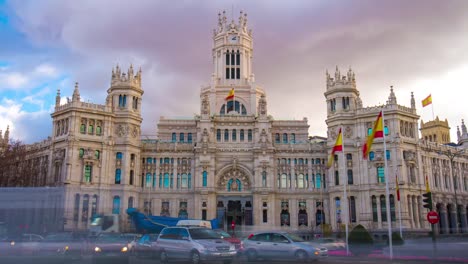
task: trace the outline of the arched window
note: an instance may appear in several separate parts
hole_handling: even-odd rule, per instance
[[[283,188],[287,188],[288,185],[287,176],[286,174],[282,174],[281,176],[281,180],[280,187]]]
[[[145,187],[151,187],[152,183],[152,177],[151,173],[147,173],[146,176],[145,183]]]
[[[395,208],[395,204],[394,195],[392,194],[390,194],[390,200],[389,198],[390,204],[391,220],[392,221],[396,221]]]
[[[177,137],[175,132],[173,133],[172,134],[172,140],[170,141],[175,142],[177,141],[176,137]]]
[[[80,194],[77,193],[75,196],[74,206],[73,219],[74,222],[78,222],[79,218],[79,214],[80,200]]]
[[[247,112],[245,107],[242,103],[241,108],[241,115],[247,115]]]
[[[350,169],[348,169],[347,172],[348,180],[348,184],[350,185],[354,184],[353,181],[353,171]]]
[[[372,210],[373,218],[373,222],[378,222],[378,218],[377,205],[376,196],[372,196],[371,198],[372,202]]]
[[[97,215],[98,207],[98,197],[97,195],[93,195],[91,209],[91,217],[93,217]]]
[[[389,160],[390,160],[391,156],[391,154],[390,150],[386,150],[386,159]]]
[[[385,180],[384,167],[379,166],[378,168],[377,166],[377,182],[380,183],[385,183]]]
[[[117,152],[116,155],[116,159],[118,160],[122,160],[123,156],[122,152]]]
[[[238,130],[234,129],[232,131],[232,141],[235,142],[237,141],[237,131]]]
[[[92,177],[92,165],[85,165],[84,178],[85,182],[87,183],[91,183]]]
[[[347,153],[346,156],[346,160],[351,161],[352,161],[352,154],[351,153]]]
[[[115,184],[120,184],[121,182],[121,170],[119,167],[117,170],[116,168],[115,175]]]
[[[187,174],[182,174],[181,177],[181,188],[188,188],[188,178]]]
[[[165,188],[169,188],[170,186],[170,180],[169,175],[170,174],[166,173],[164,175],[163,183],[163,187]]]
[[[267,175],[266,171],[263,171],[262,174],[262,187],[267,187]]]
[[[375,157],[375,153],[372,151],[370,152],[369,153],[369,160],[372,161],[373,161]]]
[[[380,198],[381,215],[382,222],[386,222],[387,221],[387,217],[386,210],[387,212],[385,197],[384,195],[381,195]]]
[[[118,196],[114,196],[113,199],[113,205],[112,214],[120,214],[120,197]]]
[[[229,140],[229,133],[228,129],[225,129],[224,134],[224,142],[228,142]]]
[[[355,223],[357,222],[356,215],[356,205],[355,198],[356,197],[352,196],[350,198],[350,221],[351,223]]]
[[[301,189],[305,188],[305,182],[304,184],[305,179],[303,174],[299,174],[297,177],[297,188]]]
[[[285,132],[283,135],[283,143],[288,143],[288,136]]]
[[[128,208],[134,208],[134,198],[133,197],[129,197],[128,200]]]
[[[221,130],[219,129],[217,129],[217,135],[216,133],[217,136],[216,137],[218,142],[222,141],[221,140]]]
[[[252,133],[252,129],[249,129],[248,132],[248,142],[252,142],[252,136],[253,138]]]
[[[323,187],[320,186],[322,185],[321,182],[321,174],[319,173],[317,173],[315,177],[315,188],[319,189]]]
[[[203,171],[202,176],[202,185],[203,187],[207,187],[207,171]]]
[[[84,154],[84,150],[85,149],[81,148],[79,150],[79,157],[82,158],[83,158]]]
[[[342,224],[340,223],[342,223],[341,214],[342,210],[341,212],[341,202],[339,197],[335,197],[335,205],[336,219],[336,223]]]
[[[339,176],[339,172],[337,169],[335,172],[335,186],[337,186],[341,183],[338,182],[340,181]]]
[[[244,129],[241,129],[240,132],[240,141],[243,142],[244,140]]]
[[[82,222],[83,222],[87,223],[89,218],[89,195],[87,194],[86,193],[83,197],[82,215]]]
[[[123,106],[123,99],[122,95],[119,95],[119,105],[118,103],[119,107],[121,107]]]
[[[185,139],[184,133],[180,133],[179,137],[179,141],[183,143]]]
[[[189,173],[188,176],[188,188],[191,189],[191,173]]]
[[[86,125],[82,123],[80,126],[80,133],[85,134],[86,132]]]
[[[296,140],[295,133],[292,133],[291,136],[291,143],[294,143],[292,144],[296,143]]]
[[[126,105],[126,95],[123,95],[123,101],[122,106],[125,107]]]
[[[92,134],[90,135],[94,134],[94,126],[90,124],[88,127],[88,134]]]
[[[188,143],[192,143],[192,133],[188,133],[187,143],[188,141]]]
[[[100,158],[100,151],[99,150],[95,150],[95,158],[99,160]]]
[[[134,171],[132,170],[130,170],[130,175],[129,184],[132,185],[134,184]]]
[[[275,143],[280,143],[280,135],[281,134],[277,133],[275,135]]]

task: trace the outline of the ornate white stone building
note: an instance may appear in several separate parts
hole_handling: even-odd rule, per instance
[[[93,213],[119,214],[125,228],[131,227],[124,210],[133,206],[151,214],[205,219],[218,218],[224,226],[234,221],[241,227],[299,229],[312,230],[323,221],[337,230],[345,220],[342,210],[344,181],[348,179],[347,190],[351,225],[360,223],[374,231],[385,230],[388,222],[386,218],[384,158],[388,160],[388,178],[391,189],[390,205],[392,225],[398,227],[398,209],[400,204],[404,230],[418,231],[429,230],[420,196],[425,190],[424,178],[427,174],[434,196],[434,201],[442,219],[439,228],[441,232],[467,232],[468,178],[468,137],[464,123],[458,134],[459,145],[453,146],[427,142],[419,138],[418,124],[419,120],[412,94],[409,107],[399,105],[392,88],[386,104],[373,107],[363,107],[356,84],[355,74],[350,70],[343,76],[337,67],[333,77],[327,72],[325,91],[327,115],[328,138],[308,137],[308,120],[277,120],[268,114],[266,91],[256,83],[252,70],[253,48],[252,32],[247,27],[247,16],[241,13],[238,22],[228,23],[224,13],[219,15],[217,28],[213,31],[213,71],[210,84],[200,90],[200,114],[188,119],[161,117],[157,125],[157,136],[150,138],[141,136],[141,103],[143,95],[141,70],[135,73],[132,66],[125,74],[118,66],[112,71],[111,83],[105,105],[81,102],[77,84],[72,99],[65,104],[60,104],[60,93],[57,94],[55,110],[52,114],[54,134],[47,141],[41,142],[40,154],[49,158],[47,185],[63,186],[65,190],[65,229],[87,229]],[[376,139],[369,160],[362,160],[362,144],[369,133],[380,110],[384,112],[387,153],[383,152],[383,139]],[[325,164],[340,127],[344,130],[344,160],[338,154],[338,161],[328,171]],[[401,203],[395,200],[395,175],[399,176]],[[225,99],[233,88],[234,98]]]

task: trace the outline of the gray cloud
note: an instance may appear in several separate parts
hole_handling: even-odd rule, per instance
[[[395,85],[400,105],[409,105],[411,85],[418,79],[433,79],[468,63],[468,40],[465,36],[468,26],[468,2],[464,1],[416,1],[241,1],[236,3],[234,15],[237,19],[239,8],[247,12],[250,26],[254,33],[254,70],[257,80],[267,91],[270,112],[277,118],[309,118],[310,134],[326,135],[326,106],[323,94],[325,90],[324,69],[333,70],[338,64],[343,72],[351,65],[356,72],[358,85],[365,105],[375,105],[387,99],[390,85]],[[103,102],[109,84],[111,67],[119,62],[126,68],[130,62],[142,66],[145,93],[143,101],[144,117],[143,134],[154,134],[159,116],[190,116],[199,111],[199,86],[208,82],[212,71],[211,59],[212,29],[216,26],[217,12],[225,9],[230,17],[232,2],[186,1],[174,3],[142,0],[138,1],[24,1],[11,3],[11,10],[17,18],[14,24],[38,47],[59,50],[56,54],[47,53],[52,60],[79,81],[82,93],[96,102]],[[458,103],[451,101],[458,111],[440,112],[452,123],[458,124],[464,112],[462,98]],[[428,95],[422,87],[415,96],[419,100]],[[455,93],[459,87],[444,87],[449,92]],[[439,100],[458,100],[447,96]]]

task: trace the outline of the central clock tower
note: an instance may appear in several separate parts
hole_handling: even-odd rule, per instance
[[[254,75],[252,71],[253,44],[252,37],[252,31],[247,28],[247,15],[241,11],[237,23],[233,18],[229,24],[225,12],[218,14],[218,26],[213,32],[213,39],[214,43],[212,51],[214,70],[212,76],[212,80],[209,95],[210,109],[215,110],[220,114],[235,114],[234,111],[242,115],[256,115],[256,106],[261,96],[264,95],[263,89],[255,85]],[[228,109],[230,103],[225,101],[226,97],[233,88],[234,90],[234,98],[232,101],[234,112],[229,111]],[[205,90],[202,93],[202,99],[208,91]],[[221,108],[225,105],[225,111]]]

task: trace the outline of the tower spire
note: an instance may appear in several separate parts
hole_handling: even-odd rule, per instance
[[[60,87],[59,89],[58,87],[56,96],[55,101],[55,107],[61,106],[60,105],[61,96],[60,91]]]
[[[72,96],[72,100],[73,102],[76,101],[80,101],[80,95],[79,91],[78,82],[76,82],[75,85],[74,91]]]

